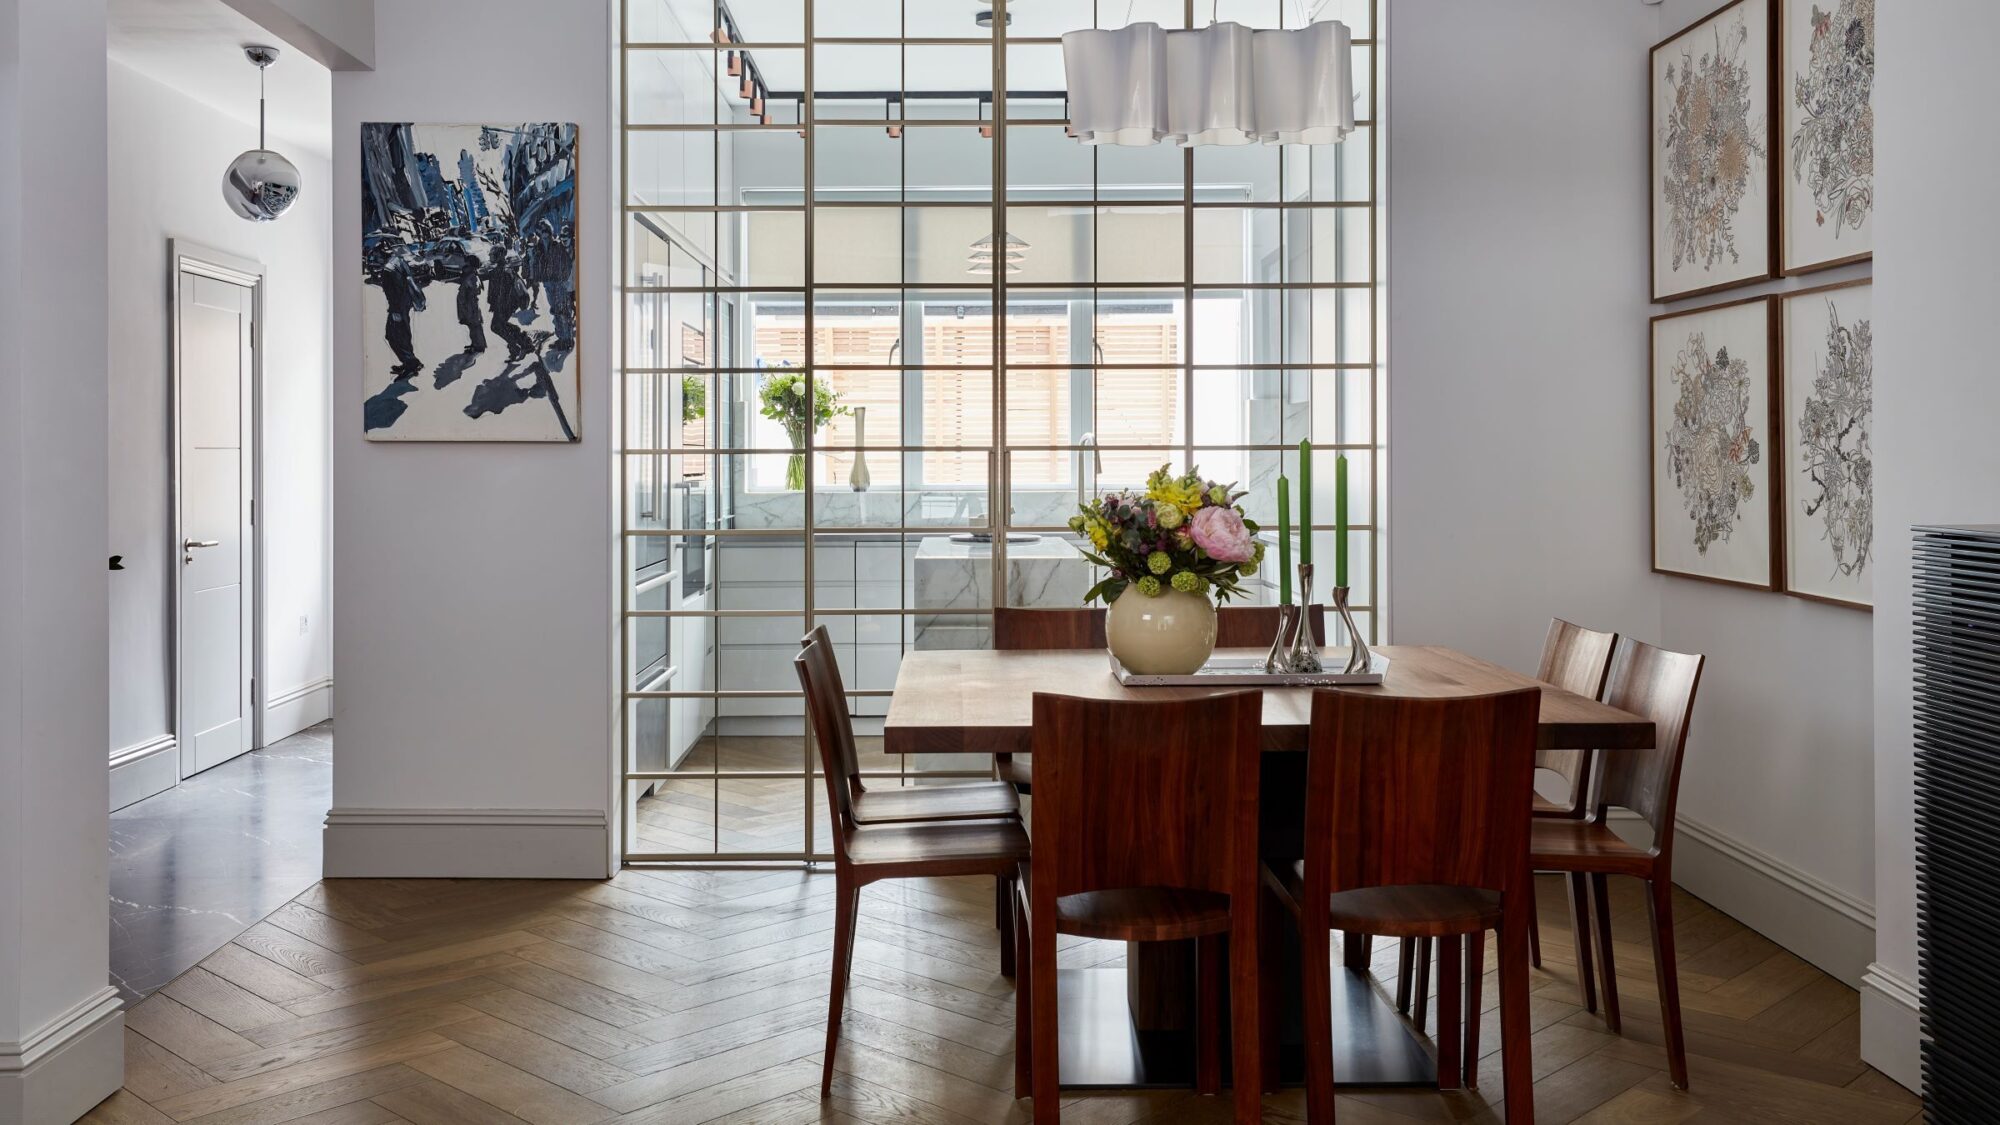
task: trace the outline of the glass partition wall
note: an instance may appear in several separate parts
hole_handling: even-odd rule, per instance
[[[1065,525],[1082,496],[1142,483],[1162,463],[1242,484],[1251,518],[1275,528],[1275,478],[1298,475],[1298,441],[1313,439],[1325,521],[1336,451],[1350,458],[1351,576],[1362,629],[1380,631],[1385,438],[1378,277],[1375,0],[624,0],[621,49],[624,846],[627,862],[827,859],[832,846],[792,658],[807,629],[825,624],[835,643],[872,785],[989,775],[986,760],[882,755],[879,734],[901,658],[913,650],[987,647],[993,605],[1072,607],[1096,580]],[[1337,17],[1354,31],[1358,129],[1340,146],[1091,148],[1066,137],[1062,32],[1145,20],[1185,28],[1219,18],[1266,29]],[[1256,600],[1276,601],[1274,566],[1259,575]],[[1314,527],[1316,557],[1332,558],[1332,528]]]

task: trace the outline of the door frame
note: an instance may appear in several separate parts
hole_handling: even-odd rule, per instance
[[[264,745],[265,645],[265,569],[263,471],[264,334],[261,329],[265,305],[265,266],[259,261],[234,255],[191,240],[174,238],[169,239],[169,314],[171,393],[169,427],[171,535],[168,554],[173,575],[169,611],[173,664],[170,672],[172,728],[177,742],[177,778],[191,776],[194,748],[186,730],[181,696],[183,663],[181,616],[184,566],[177,561],[184,552],[181,437],[182,394],[180,278],[188,273],[248,288],[251,293],[251,367],[243,428],[248,445],[250,508],[247,531],[250,559],[247,586],[250,680],[249,704],[252,750]]]

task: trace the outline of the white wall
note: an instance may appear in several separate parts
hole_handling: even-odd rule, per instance
[[[331,677],[329,440],[332,170],[328,160],[271,138],[299,166],[305,190],[281,221],[255,225],[233,215],[222,198],[219,173],[250,141],[239,123],[115,61],[109,65],[111,320],[119,328],[110,338],[110,551],[124,555],[126,571],[111,575],[110,747],[113,753],[172,733],[173,576],[181,561],[174,548],[171,479],[171,342],[168,240],[189,239],[265,265],[262,341],[264,353],[263,507],[259,514],[266,545],[266,669],[261,698],[299,700],[266,713],[267,743],[326,716]]]
[[[121,1015],[108,976],[105,670],[106,318],[105,10],[103,0],[0,0],[0,1121],[70,1121],[117,1088],[122,1079]]]
[[[1851,984],[1858,984],[1869,957],[1874,894],[1871,616],[1864,611],[1682,579],[1661,578],[1659,644],[1708,656],[1691,731],[1680,806],[1683,820],[1696,826],[1697,849],[1682,853],[1679,869],[1683,884]],[[1674,311],[1870,276],[1865,264],[1740,288],[1721,294],[1661,306],[1655,311]],[[1709,0],[1666,0],[1657,10],[1654,41],[1673,34],[1717,7]],[[1767,864],[1787,886],[1776,895],[1763,878],[1748,878],[1732,858]],[[1892,591],[1887,575],[1877,575],[1877,590]]]
[[[376,68],[334,75],[334,391],[336,723],[340,736],[326,846],[328,875],[459,874],[603,876],[610,862],[614,539],[610,370],[614,313],[606,286],[613,240],[611,27],[606,3],[551,5],[530,0],[432,0],[378,11]],[[571,121],[580,125],[581,441],[575,444],[368,443],[362,434],[361,334],[381,327],[361,323],[358,133],[362,121],[502,122]],[[440,65],[444,44],[453,58],[492,64]]]
[[[1698,0],[1671,0],[1667,6],[1544,0],[1502,5],[1402,0],[1388,6],[1389,310],[1392,625],[1398,641],[1447,643],[1522,670],[1532,670],[1551,615],[1709,656],[1683,778],[1676,879],[1692,891],[1854,984],[1868,959],[1873,888],[1869,617],[1862,612],[1650,574],[1648,332],[1647,235],[1646,50],[1698,12]]]
[[[1447,643],[1514,667],[1533,669],[1551,615],[1650,637],[1658,633],[1659,592],[1648,570],[1645,456],[1635,448],[1646,427],[1645,148],[1639,67],[1653,30],[1652,11],[1632,4],[1539,0],[1504,5],[1398,0],[1386,12],[1388,222],[1391,620],[1398,641]]]
[[[1979,81],[1989,69],[1978,46],[2000,34],[2000,8],[1970,0],[1893,6],[1879,40],[1877,101],[1880,238],[1876,303],[1879,387],[1876,411],[1878,588],[1896,592],[1878,599],[1874,638],[1875,665],[1877,949],[1863,1003],[1863,1057],[1907,1082],[1917,1066],[1917,1026],[1910,1002],[1917,977],[1912,786],[1910,530],[1914,524],[2000,522],[2000,446],[1992,435],[2000,404],[1989,335],[2000,287],[1989,250],[1996,231],[1986,188],[2000,168],[1984,119],[1993,101]]]

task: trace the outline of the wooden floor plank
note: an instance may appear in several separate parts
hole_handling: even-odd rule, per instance
[[[609,882],[346,880],[320,885],[128,1014],[128,1088],[85,1119],[107,1125],[157,1125],[178,1119],[210,1125],[590,1125],[615,1119],[633,1125],[989,1125],[1029,1121],[1031,1103],[1013,1099],[1013,982],[999,976],[990,879],[940,879],[873,888],[865,895],[832,1098],[817,1096],[831,940],[832,880],[795,871],[677,869],[624,873]],[[1693,1089],[1676,1091],[1668,1081],[1642,896],[1613,882],[1613,922],[1625,1016],[1622,1035],[1579,1008],[1560,882],[1542,879],[1545,966],[1532,975],[1529,1011],[1539,1121],[1903,1124],[1921,1113],[1921,1101],[1860,1062],[1857,995],[1699,900],[1676,895]],[[1480,991],[1487,1022],[1476,1090],[1357,1090],[1338,1099],[1344,1125],[1499,1122],[1502,1086],[1494,951],[1490,946]],[[1153,1091],[1066,1095],[1063,1119],[1073,1125],[1224,1125],[1230,1099]],[[1058,954],[1069,963],[1119,965],[1125,953],[1118,944],[1067,940]],[[1304,1124],[1303,1095],[1292,1089],[1265,1098],[1265,1122]],[[1397,943],[1376,941],[1371,963],[1386,985],[1394,975]]]

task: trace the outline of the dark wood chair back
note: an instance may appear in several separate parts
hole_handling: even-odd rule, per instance
[[[1307,789],[1305,901],[1325,904],[1328,893],[1375,887],[1446,885],[1506,892],[1521,887],[1528,873],[1527,844],[1541,690],[1534,688],[1492,695],[1445,699],[1390,698],[1327,690],[1314,693]]]
[[[1056,897],[1093,891],[1130,888],[1172,888],[1230,893],[1233,903],[1255,904],[1258,884],[1258,795],[1262,694],[1250,691],[1195,699],[1164,701],[1106,701],[1037,693],[1033,700],[1036,815],[1032,818],[1032,911],[1053,910]]]
[[[1264,648],[1269,646],[1275,635],[1278,625],[1278,606],[1223,606],[1218,609],[1218,648]],[[1308,617],[1315,640],[1322,644],[1326,642],[1325,605],[1315,604],[1308,608]]]
[[[805,639],[793,662],[805,695],[807,716],[818,748],[827,788],[828,807],[832,812],[832,829],[837,855],[845,859],[845,830],[854,827],[854,792],[861,787],[859,763],[844,686],[831,640],[824,625],[815,628]]]
[[[1660,855],[1670,854],[1678,788],[1689,722],[1705,657],[1670,651],[1628,638],[1618,640],[1603,695],[1604,703],[1652,719],[1656,727],[1655,748],[1604,754],[1594,807],[1600,821],[1610,806],[1626,808],[1640,815],[1654,829],[1654,848]]]
[[[1106,610],[1102,608],[1032,609],[1013,607],[997,607],[994,612],[993,640],[995,649],[1001,651],[1099,649],[1106,648]]]
[[[1556,617],[1551,621],[1536,679],[1593,700],[1600,698],[1618,635],[1614,633],[1587,629]],[[1591,751],[1579,749],[1541,750],[1537,756],[1537,767],[1560,774],[1572,799],[1572,814],[1580,817],[1588,797],[1586,790]]]
[[[994,648],[1001,651],[1079,649],[1106,647],[1106,610],[1102,608],[1057,609],[1032,609],[999,606],[994,615]],[[1269,646],[1278,626],[1278,609],[1274,606],[1225,606],[1218,608],[1218,648],[1252,648]],[[1316,604],[1308,610],[1315,638],[1325,644],[1325,606]]]

